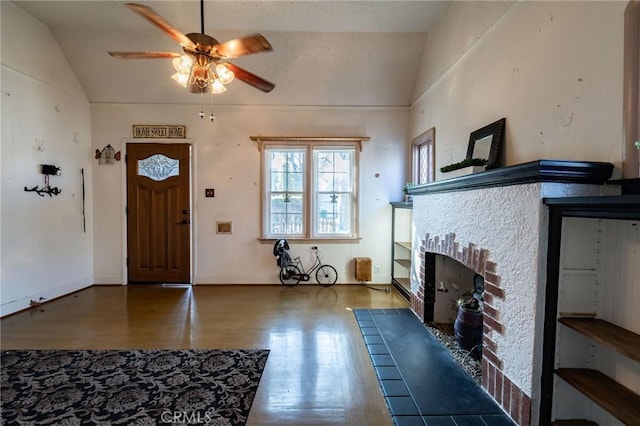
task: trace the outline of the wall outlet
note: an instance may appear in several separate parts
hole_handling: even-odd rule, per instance
[[[212,188],[209,188],[205,189],[205,197],[214,197],[214,189]]]
[[[381,266],[377,265],[375,267],[375,273],[378,274],[380,273],[380,267]]]

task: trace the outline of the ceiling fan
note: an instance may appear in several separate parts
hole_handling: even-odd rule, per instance
[[[200,0],[201,22],[201,33],[189,33],[185,35],[176,29],[153,10],[145,5],[130,3],[126,4],[129,8],[154,24],[182,46],[184,54],[172,52],[139,52],[113,51],[107,52],[112,56],[127,59],[143,59],[172,58],[176,73],[172,77],[180,84],[194,93],[204,93],[208,91],[215,93],[221,93],[226,90],[225,85],[231,82],[234,77],[264,92],[271,92],[275,85],[225,60],[260,52],[271,51],[272,47],[264,36],[257,34],[220,43],[214,38],[204,33],[204,0]]]

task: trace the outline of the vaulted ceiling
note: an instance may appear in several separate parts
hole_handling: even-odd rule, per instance
[[[276,88],[271,93],[264,93],[240,81],[233,81],[225,93],[215,96],[215,104],[240,105],[350,106],[410,106],[428,31],[442,13],[448,1],[217,1],[206,0],[204,4],[205,33],[221,42],[255,33],[262,33],[273,46],[273,51],[233,59],[233,63],[275,84]],[[181,53],[181,48],[175,41],[125,6],[123,1],[13,1],[21,8],[48,26],[92,103],[147,103],[190,104],[199,103],[201,95],[189,93],[170,78],[174,71],[170,59],[123,60],[108,56],[107,51],[171,51]],[[191,0],[155,1],[137,0],[153,9],[174,27],[183,33],[200,32],[200,2]],[[208,94],[204,102],[211,102]]]

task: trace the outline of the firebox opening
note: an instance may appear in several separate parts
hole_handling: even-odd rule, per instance
[[[449,257],[432,253],[425,253],[425,296],[424,313],[425,323],[431,322],[452,327],[445,327],[453,330],[456,342],[461,349],[468,352],[473,358],[480,360],[482,353],[483,323],[483,304],[484,278],[463,264]]]

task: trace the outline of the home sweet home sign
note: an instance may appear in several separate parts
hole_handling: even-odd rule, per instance
[[[133,125],[133,138],[150,138],[173,139],[182,139],[186,138],[186,126],[182,125]]]

